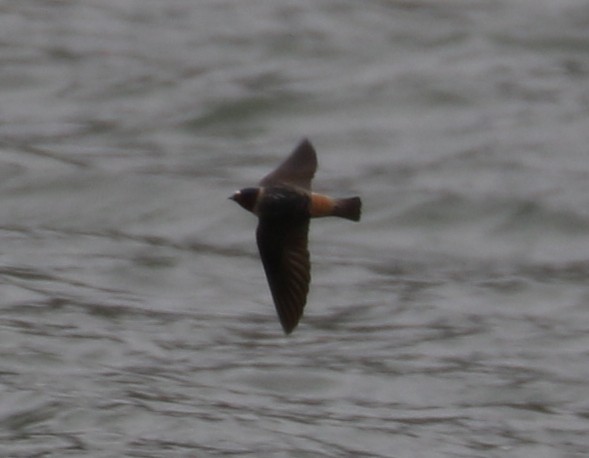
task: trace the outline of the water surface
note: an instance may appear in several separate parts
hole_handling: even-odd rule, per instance
[[[589,9],[583,0],[445,1],[246,1],[147,0],[55,2],[39,1],[5,3],[0,9],[0,447],[1,456],[192,457],[196,456],[339,457],[582,457],[588,449],[589,259],[589,132]],[[365,204],[361,224],[338,220],[313,221],[310,236],[313,281],[305,317],[293,335],[284,338],[273,309],[254,241],[255,219],[226,199],[235,189],[256,183],[306,135],[317,146],[320,164],[314,189],[341,195],[361,194]]]

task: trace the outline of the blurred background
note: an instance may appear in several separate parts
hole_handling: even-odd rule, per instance
[[[7,457],[199,457],[232,455],[259,457],[585,457],[589,446],[589,287],[589,4],[584,0],[99,0],[0,1],[0,455]],[[314,189],[341,196],[360,194],[364,202],[363,221],[315,220],[311,226],[312,285],[305,316],[293,336],[283,337],[254,243],[256,219],[226,199],[235,189],[254,184],[275,166],[305,137],[314,142],[320,162]]]

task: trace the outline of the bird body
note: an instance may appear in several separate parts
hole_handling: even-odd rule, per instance
[[[308,248],[308,231],[311,218],[330,216],[336,216],[359,222],[361,211],[361,201],[359,197],[339,199],[311,192],[311,182],[317,167],[316,153],[310,142],[305,139],[295,149],[289,157],[272,172],[262,179],[259,187],[244,188],[234,193],[230,198],[259,218],[256,236],[259,252],[279,318],[285,333],[289,334],[297,325],[303,313],[310,284],[310,264]]]

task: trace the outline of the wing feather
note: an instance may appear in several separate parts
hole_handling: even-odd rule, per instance
[[[317,159],[315,149],[308,139],[304,139],[294,150],[289,157],[274,170],[260,181],[260,186],[271,186],[275,185],[288,184],[307,190],[311,190],[311,183],[317,168]]]
[[[309,219],[294,222],[290,221],[286,224],[280,221],[261,218],[257,230],[257,243],[264,268],[276,309],[283,329],[288,334],[296,327],[303,313],[306,302],[310,281],[310,262],[308,248],[308,237]]]

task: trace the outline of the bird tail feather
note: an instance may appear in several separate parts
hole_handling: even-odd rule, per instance
[[[362,203],[360,197],[350,197],[352,198],[337,199],[334,209],[334,216],[337,216],[354,221],[359,221],[361,216],[361,211]]]

